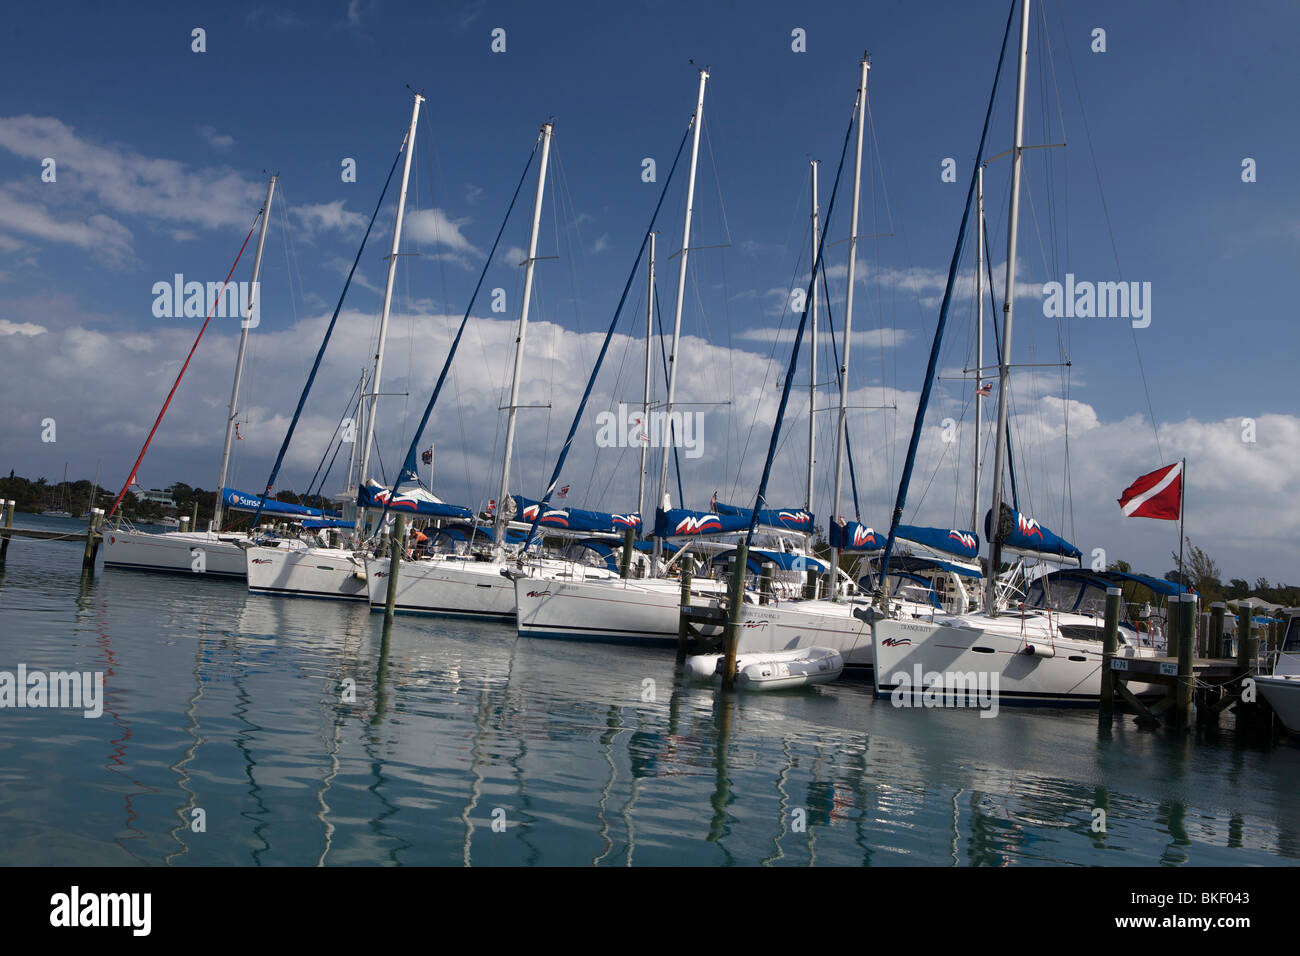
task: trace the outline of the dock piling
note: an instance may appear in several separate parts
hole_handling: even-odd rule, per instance
[[[12,499],[3,500],[4,520],[4,527],[9,529],[12,525],[16,501]],[[10,537],[6,536],[0,542],[0,564],[3,564],[7,558],[7,553],[10,542]]]
[[[1226,608],[1224,602],[1214,602],[1211,606],[1210,613],[1209,634],[1206,654],[1207,658],[1224,658],[1224,627]]]
[[[623,550],[620,565],[620,578],[627,580],[630,576],[631,564],[631,560],[634,548],[635,534],[635,530],[631,527],[624,528],[623,541]]]
[[[1193,626],[1195,618],[1195,595],[1183,593],[1178,618],[1178,673],[1176,711],[1177,727],[1184,729],[1190,726],[1195,683],[1193,670],[1194,644]]]
[[[774,574],[775,574],[775,564],[772,562],[764,562],[761,568],[761,572],[759,580],[760,602],[761,605],[767,605],[771,603]]]
[[[678,657],[684,657],[686,652],[688,636],[688,622],[681,610],[691,606],[692,584],[692,572],[689,567],[683,565],[681,572],[681,586],[679,616],[678,643]]]
[[[394,612],[400,563],[402,554],[403,540],[405,532],[405,515],[399,513],[396,517],[390,543],[390,564],[385,609],[385,622],[391,621]]]
[[[744,597],[744,577],[747,566],[748,547],[746,542],[742,541],[737,544],[729,589],[728,621],[725,631],[725,654],[722,678],[723,690],[731,690],[734,686],[739,629]]]
[[[101,538],[98,531],[103,519],[104,511],[98,508],[92,508],[91,517],[88,525],[82,565],[83,572],[93,573],[99,542]]]
[[[1118,628],[1122,594],[1122,589],[1109,586],[1106,590],[1103,641],[1103,667],[1101,678],[1100,717],[1103,723],[1109,725],[1113,719],[1114,709],[1115,681],[1111,663],[1115,656],[1118,644]]]

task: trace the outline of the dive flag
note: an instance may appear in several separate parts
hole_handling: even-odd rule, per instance
[[[422,452],[421,458],[423,463],[427,465],[431,465],[433,460],[433,450],[431,448]]]
[[[1179,520],[1182,499],[1183,463],[1182,461],[1142,476],[1126,489],[1118,500],[1124,515],[1167,520]]]

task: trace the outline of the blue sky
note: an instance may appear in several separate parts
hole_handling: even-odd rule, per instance
[[[780,300],[806,274],[807,158],[822,159],[823,206],[853,99],[860,53],[870,51],[873,157],[865,172],[860,234],[893,233],[860,245],[855,330],[898,330],[856,340],[852,381],[864,405],[899,393],[892,421],[861,416],[860,457],[878,453],[868,523],[884,524],[932,330],[1007,10],[1003,2],[856,4],[840,8],[782,4],[340,4],[66,5],[57,16],[30,6],[10,12],[6,107],[0,110],[0,323],[18,368],[4,383],[3,466],[58,479],[64,461],[86,478],[102,458],[105,484],[121,483],[186,348],[194,321],[153,318],[151,285],[178,272],[205,281],[222,278],[265,193],[264,169],[280,172],[288,235],[275,217],[263,275],[262,342],[249,369],[250,437],[240,482],[257,488],[297,391],[410,114],[408,84],[425,92],[405,250],[422,252],[399,270],[393,384],[414,394],[401,408],[405,424],[444,354],[400,340],[419,331],[414,316],[460,314],[540,123],[554,116],[557,148],[539,254],[562,258],[540,264],[536,345],[563,351],[555,334],[604,328],[628,272],[659,185],[641,182],[642,158],[657,159],[661,183],[695,100],[695,61],[711,66],[693,245],[730,245],[694,255],[684,329],[717,349],[697,379],[698,400],[732,401],[726,449],[714,470],[692,464],[687,496],[751,496],[767,435],[750,427],[734,382],[754,365],[772,398],[787,355],[754,331],[791,326]],[[1300,565],[1286,546],[1300,530],[1295,506],[1278,493],[1294,474],[1294,265],[1300,238],[1300,201],[1291,167],[1300,150],[1291,94],[1300,84],[1293,48],[1300,12],[1293,4],[1035,3],[1026,142],[1069,145],[1028,154],[1018,280],[1037,286],[1071,272],[1083,280],[1151,282],[1152,326],[1133,332],[1122,319],[1078,319],[1066,325],[1072,400],[1083,403],[1111,444],[1072,449],[1074,516],[1061,507],[1060,460],[1049,412],[1034,409],[1062,380],[1046,370],[1014,393],[1027,418],[1024,441],[1042,441],[1040,510],[1049,524],[1079,527],[1085,499],[1102,515],[1130,479],[1160,464],[1137,365],[1140,349],[1165,461],[1188,454],[1191,537],[1218,541],[1232,573],[1296,578]],[[233,330],[216,326],[156,443],[142,481],[214,485]],[[527,474],[542,473],[564,428],[595,344],[575,337],[576,352],[543,391],[553,405]],[[1031,290],[1017,304],[1017,361],[1060,362],[1062,341]],[[359,322],[377,312],[392,215],[388,202],[348,303]],[[341,356],[312,407],[323,422],[336,415],[365,358],[365,330],[352,357]],[[661,224],[660,296],[671,305],[681,218],[680,188],[672,189]],[[1110,524],[1119,554],[1165,566],[1170,533]],[[1006,160],[987,174],[994,263],[1005,260]],[[970,297],[957,302],[943,366],[952,373],[967,360]],[[483,346],[465,360],[499,390],[508,357]],[[598,407],[639,394],[631,353]],[[929,418],[962,417],[962,384],[951,380]],[[953,470],[945,508],[909,518],[955,521],[962,478]],[[1011,99],[1000,98],[990,152],[1009,146]],[[520,273],[501,257],[486,282],[517,294]],[[55,183],[39,182],[44,148],[67,151]],[[833,272],[832,298],[842,301],[845,245],[827,248]],[[399,456],[410,434],[398,426],[380,438],[386,459]],[[520,210],[502,245],[526,245],[526,211]],[[1232,438],[1243,416],[1259,422],[1252,447]],[[614,508],[622,479],[582,503]],[[39,420],[59,418],[59,442],[41,444]],[[846,235],[847,191],[832,224],[832,242]],[[476,467],[465,465],[466,486],[438,489],[445,497],[470,494]],[[1257,529],[1235,510],[1243,496],[1259,511]],[[958,159],[957,184],[940,181],[943,158]],[[357,159],[358,182],[340,181],[342,158]],[[287,484],[302,486],[312,468],[290,464]],[[206,30],[206,53],[191,52],[192,28]],[[1257,161],[1257,182],[1241,182],[1243,158]],[[491,52],[492,29],[506,30],[506,53]],[[791,51],[793,29],[806,30],[807,53]],[[1095,27],[1106,29],[1106,53],[1091,52]],[[805,444],[784,449],[792,476]],[[787,427],[804,433],[806,403]],[[437,437],[449,456],[460,432]],[[921,466],[954,468],[937,452]]]

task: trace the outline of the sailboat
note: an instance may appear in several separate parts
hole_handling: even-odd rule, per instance
[[[74,516],[66,509],[66,504],[68,496],[68,487],[67,482],[68,466],[65,462],[64,476],[59,497],[58,507],[44,510],[41,514],[46,517],[59,518],[70,518]]]
[[[725,580],[695,576],[698,554],[715,566],[728,558],[735,547],[725,539],[744,532],[755,521],[763,526],[772,549],[763,554],[781,565],[790,585],[803,579],[802,564],[824,570],[822,563],[806,555],[805,544],[813,525],[813,515],[802,509],[761,509],[758,513],[713,502],[707,512],[672,507],[667,491],[668,447],[660,458],[659,484],[647,578],[614,577],[578,564],[558,568],[528,561],[514,576],[517,631],[522,636],[577,638],[643,644],[676,644],[681,593],[680,572],[685,569],[693,574],[692,595],[706,600],[725,591]],[[664,416],[671,422],[674,406],[680,336],[705,90],[709,73],[700,69],[696,106],[686,133],[693,136],[690,162]],[[558,483],[564,461],[596,377],[594,370],[547,489],[548,498]],[[606,348],[618,320],[617,311],[604,340]],[[641,249],[652,241],[654,224],[652,219]],[[639,481],[639,498],[644,496],[644,479]],[[647,323],[653,304],[648,298]],[[649,283],[653,283],[652,268],[647,270]]]
[[[830,579],[829,592],[824,598],[744,604],[740,610],[737,653],[745,655],[823,648],[838,652],[847,668],[860,674],[872,671],[870,597],[842,585],[838,574]],[[907,527],[908,540],[938,556],[931,559],[913,558],[896,596],[898,613],[903,617],[927,619],[968,610],[973,596],[963,582],[980,578],[979,566],[973,563],[976,549],[974,533],[953,529]],[[883,551],[884,539],[871,528],[840,518],[844,453],[848,447],[847,420],[849,385],[848,377],[853,310],[867,83],[871,63],[864,57],[860,63],[861,76],[854,113],[858,124],[850,226],[843,345],[839,375],[840,390],[833,485],[830,566],[838,570],[841,554],[869,555]],[[812,382],[816,381],[817,300],[815,294],[809,297],[813,349]],[[816,173],[812,178],[813,256],[818,256]],[[811,510],[812,474],[809,470],[807,507]],[[810,288],[816,291],[816,275]]]
[[[985,523],[989,550],[984,606],[980,611],[926,622],[905,619],[887,606],[872,609],[872,648],[877,696],[887,696],[910,687],[913,694],[958,686],[951,677],[976,678],[1004,703],[1096,705],[1099,699],[1103,653],[1101,620],[1095,615],[1045,607],[1008,608],[1005,595],[998,595],[996,574],[1004,551],[1078,560],[1079,550],[1001,499],[1008,452],[1007,425],[1024,120],[1030,0],[1021,0],[1021,10],[1007,252],[992,501]],[[881,580],[887,575],[936,366],[961,241],[959,236],[936,332],[881,568]],[[1132,626],[1120,627],[1117,657],[1154,657],[1155,649],[1143,646]],[[982,163],[993,102],[991,98],[976,159],[977,171]],[[1103,583],[1106,572],[1077,571],[1071,574]],[[961,231],[963,235],[976,182],[973,178]],[[1004,49],[1013,21],[1014,5],[1008,18]]]
[[[160,534],[138,530],[119,522],[103,532],[104,568],[204,574],[211,576],[243,579],[245,575],[243,546],[249,540],[248,533],[220,531],[223,505],[239,507],[240,495],[225,488],[225,484],[250,325],[246,315],[241,329],[219,475],[217,503],[213,521],[208,530],[170,531]],[[248,307],[251,316],[259,286],[259,278],[273,197],[278,176],[271,175],[263,208],[250,288]],[[310,513],[310,509],[300,509],[286,505],[284,510],[296,513]],[[169,527],[179,527],[179,521],[171,517]]]
[[[250,593],[355,601],[367,601],[364,556],[352,547],[327,547],[297,538],[285,538],[247,547],[242,555]],[[374,440],[375,414],[381,386],[386,339],[419,114],[424,97],[416,92],[404,145],[403,168],[376,347],[358,474],[360,488],[364,489]],[[267,487],[269,492],[298,418],[296,413]],[[319,353],[299,404],[299,414],[320,362]],[[357,518],[358,544],[364,514]],[[273,504],[263,495],[262,505]],[[327,331],[322,353],[330,335]]]

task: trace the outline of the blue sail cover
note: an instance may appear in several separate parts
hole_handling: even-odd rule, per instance
[[[751,513],[725,515],[712,512],[701,512],[684,509],[671,509],[666,512],[661,509],[656,509],[655,536],[663,538],[670,537],[694,537],[748,531]]]
[[[1011,514],[1013,526],[1011,532],[1003,542],[1003,548],[1020,553],[1058,559],[1062,557],[1081,562],[1082,551],[1035,520],[1013,509],[1008,508]],[[991,519],[992,509],[986,513],[985,524],[986,535],[992,536]]]
[[[473,514],[469,509],[440,502],[421,488],[415,487],[394,494],[371,478],[358,488],[358,506],[365,508],[384,508],[427,517],[473,519]]]
[[[615,514],[582,509],[548,508],[542,509],[538,525],[548,528],[588,533],[622,533],[626,528],[641,529],[640,514]],[[517,520],[531,522],[536,519],[541,502],[516,494]]]
[[[969,560],[977,559],[979,551],[979,538],[974,532],[962,530],[906,525],[898,525],[896,537],[929,549]]]
[[[429,533],[437,540],[443,538],[453,543],[462,543],[470,541],[472,537],[477,543],[488,544],[493,541],[494,529],[490,526],[480,526],[476,527],[470,524],[453,524],[434,529],[429,529]],[[522,543],[525,539],[526,535],[523,531],[507,528],[506,535],[506,544]]]
[[[235,510],[257,512],[261,503],[261,495],[250,495],[227,487],[222,489],[223,508]],[[268,498],[262,510],[273,514],[320,518],[326,516],[322,510],[288,503]],[[336,513],[329,517],[338,517]]]
[[[880,534],[856,521],[851,521],[846,523],[831,522],[829,538],[831,547],[836,548],[843,552],[868,552],[883,551],[887,541],[886,536]]]
[[[802,509],[763,509],[759,511],[758,525],[779,528],[805,533],[812,533],[814,526],[814,514]],[[752,513],[751,509],[733,506],[718,502],[716,510],[719,515],[730,516],[743,516],[748,520]]]
[[[761,574],[762,565],[771,562],[780,570],[802,572],[810,570],[822,575],[830,568],[827,563],[813,556],[800,554],[762,549],[748,551],[747,568],[750,573]],[[717,566],[725,566],[729,560],[733,559],[736,553],[735,548],[712,555],[709,559],[709,564]]]

